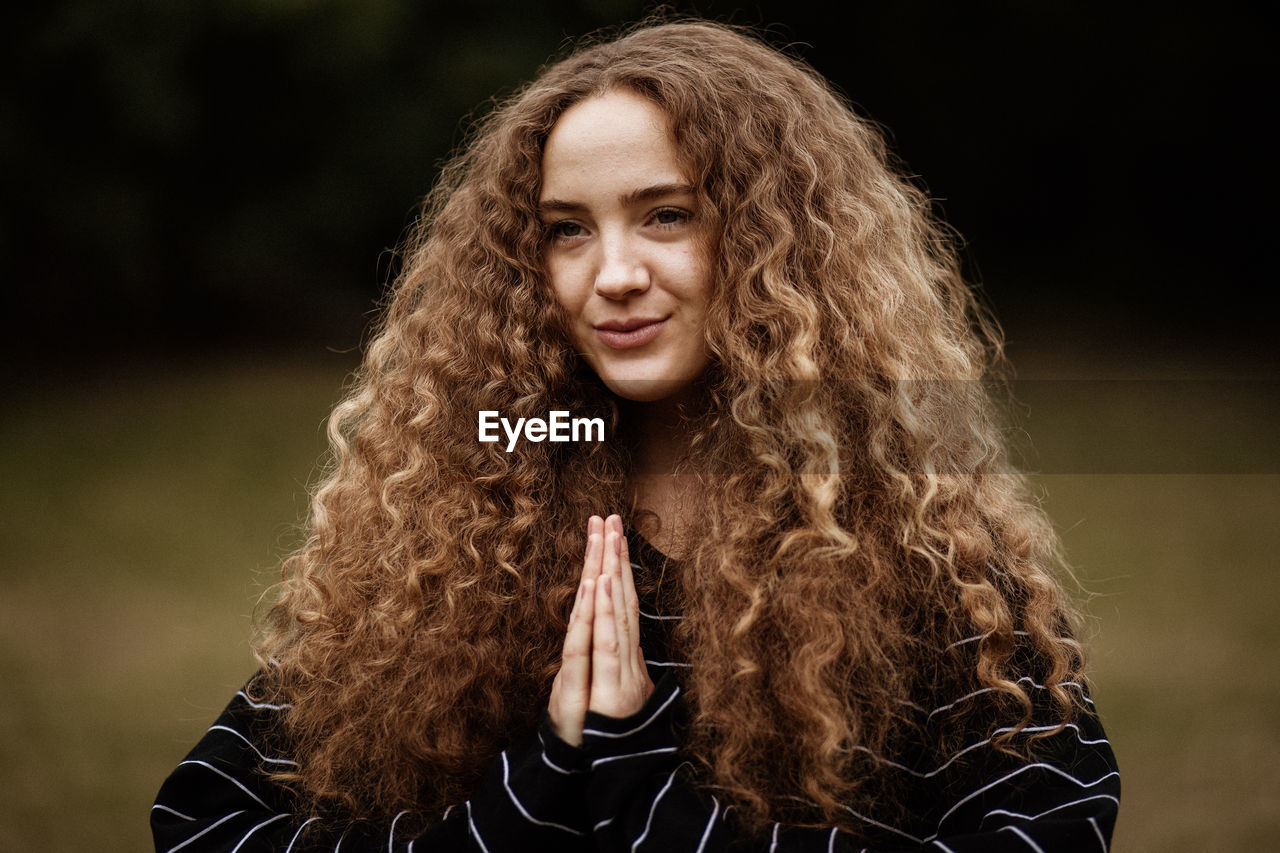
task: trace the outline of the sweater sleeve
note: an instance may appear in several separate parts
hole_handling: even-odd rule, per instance
[[[765,851],[783,853],[806,851],[1006,851],[1107,851],[1119,804],[1119,778],[1115,760],[1096,715],[1088,714],[1051,735],[1052,726],[1034,727],[1023,734],[1041,734],[1033,759],[1014,757],[993,747],[990,737],[977,737],[952,755],[936,757],[928,768],[891,765],[886,772],[903,773],[914,813],[909,824],[848,811],[865,830],[856,838],[834,827],[803,827],[774,824],[754,837],[744,837],[726,803],[694,779],[693,765],[682,759],[672,713],[679,702],[679,688],[671,678],[662,680],[642,710],[623,721],[589,714],[582,752],[593,777],[586,794],[598,851]]]
[[[555,738],[546,719],[538,732],[504,750],[486,772],[472,798],[437,815],[409,815],[406,811],[384,821],[322,818],[299,811],[289,790],[269,778],[272,771],[297,766],[292,759],[270,748],[284,706],[253,701],[242,689],[161,787],[150,816],[157,853],[248,853],[252,851],[345,851],[388,851],[480,851],[484,853],[539,850],[587,851],[590,832],[581,805],[588,776],[577,751]],[[415,834],[412,824],[420,828],[425,817],[430,827]]]

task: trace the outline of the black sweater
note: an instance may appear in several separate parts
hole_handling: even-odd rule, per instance
[[[293,796],[265,774],[293,762],[268,748],[282,707],[254,702],[242,690],[162,786],[150,816],[157,851],[235,851],[389,851],[507,853],[511,851],[768,851],[774,853],[837,851],[1107,851],[1118,808],[1120,787],[1116,761],[1095,714],[1085,716],[1038,743],[1030,761],[993,748],[990,731],[976,732],[955,753],[918,755],[887,765],[911,817],[849,811],[864,832],[856,838],[835,829],[774,824],[753,836],[743,833],[727,803],[711,787],[696,783],[693,764],[682,753],[679,735],[682,704],[679,669],[687,664],[669,659],[667,636],[678,616],[664,615],[642,600],[642,642],[657,687],[643,709],[625,720],[589,713],[580,749],[558,740],[545,717],[537,733],[511,744],[489,768],[470,799],[432,817],[430,828],[414,836],[408,826],[422,816],[397,815],[381,822],[326,819],[295,813]],[[946,697],[927,713],[929,721],[958,705],[991,699],[989,690]],[[1044,687],[1028,676],[1022,680],[1036,707],[1048,713]],[[642,545],[632,551],[651,566],[660,555]],[[1055,728],[1047,715],[1042,726],[1034,719],[1025,736]]]

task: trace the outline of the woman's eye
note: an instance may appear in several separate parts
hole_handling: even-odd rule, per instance
[[[574,238],[582,235],[584,231],[583,227],[577,223],[567,220],[552,223],[549,228],[549,234],[552,239],[565,239]]]
[[[685,211],[673,208],[664,208],[655,212],[653,216],[653,221],[660,226],[672,226],[680,224],[688,220],[691,216]]]

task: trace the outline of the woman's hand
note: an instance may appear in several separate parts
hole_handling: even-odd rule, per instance
[[[595,588],[595,602],[593,618],[591,688],[588,709],[597,713],[619,718],[628,716],[639,710],[653,690],[639,642],[638,600],[630,564],[628,549],[620,517],[614,515],[607,520],[601,573]]]
[[[587,542],[583,568],[563,647],[561,667],[553,682],[548,709],[551,722],[557,736],[567,743],[576,746],[581,745],[583,724],[590,699],[592,653],[592,632],[594,609],[595,587],[600,573],[604,548],[604,523],[597,515],[589,518]]]
[[[639,644],[638,603],[621,518],[611,515],[606,522],[594,515],[589,521],[584,567],[566,634],[561,667],[553,683],[548,709],[555,733],[568,744],[580,746],[586,710],[621,718],[640,710],[653,689]]]

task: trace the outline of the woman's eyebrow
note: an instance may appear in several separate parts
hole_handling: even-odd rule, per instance
[[[580,210],[584,206],[579,203],[554,199],[539,200],[538,206],[539,212],[550,212],[561,211],[570,212]]]
[[[619,200],[623,207],[635,204],[675,195],[691,195],[695,192],[691,185],[684,183],[664,183],[641,188],[622,195]],[[540,212],[577,211],[586,207],[582,203],[551,198],[538,201],[538,208]]]
[[[635,203],[654,200],[660,198],[673,195],[692,195],[694,191],[691,185],[683,183],[667,183],[650,186],[636,190],[619,197],[624,207]]]

